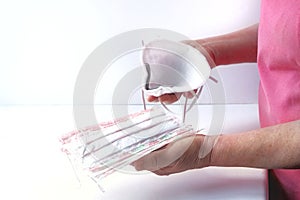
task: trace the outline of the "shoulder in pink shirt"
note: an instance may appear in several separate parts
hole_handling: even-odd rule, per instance
[[[260,78],[259,101],[260,122],[262,127],[269,126],[300,119],[300,0],[262,0],[261,9],[261,16],[259,28],[258,43],[258,62]],[[291,199],[300,199],[300,170],[273,170],[280,183],[290,198]]]

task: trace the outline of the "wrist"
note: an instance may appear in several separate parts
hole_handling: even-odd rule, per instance
[[[199,52],[205,56],[207,60],[210,65],[211,68],[213,68],[217,66],[215,54],[215,52],[213,48],[210,44],[206,39],[198,39],[200,40],[196,40],[184,41],[184,43],[191,46],[199,51]]]
[[[212,65],[212,68],[218,65],[217,63],[215,50],[209,41],[205,39],[198,39],[200,40],[196,40],[196,41],[200,46],[201,47],[206,51],[210,59],[213,61],[214,65],[213,67]],[[201,49],[197,49],[200,51],[201,53]]]
[[[201,135],[197,135],[198,139],[197,146],[198,147],[197,150],[195,157],[196,157],[198,161],[197,164],[197,168],[201,168],[210,166],[214,166],[213,161],[214,154],[214,150],[216,143],[217,143],[220,136],[210,136],[199,134]]]
[[[224,159],[224,155],[226,155],[226,153],[223,147],[225,142],[225,138],[224,135],[220,135],[216,140],[214,145],[211,151],[210,155],[209,166],[223,166],[223,163],[222,165]]]

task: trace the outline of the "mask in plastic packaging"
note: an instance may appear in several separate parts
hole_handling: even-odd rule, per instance
[[[80,164],[82,167],[94,181],[100,184],[102,179],[116,170],[128,165],[145,155],[177,139],[195,134],[195,131],[189,126],[184,125],[176,116],[167,114],[160,109],[150,109],[136,113],[108,122],[103,122],[94,126],[84,128],[80,130],[71,132],[61,137],[60,140],[63,146],[62,149],[76,165]]]

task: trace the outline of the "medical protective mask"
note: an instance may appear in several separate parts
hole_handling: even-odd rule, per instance
[[[216,66],[204,48],[194,43],[197,48],[192,47],[193,43],[191,41],[189,46],[182,42],[178,42],[167,40],[156,40],[146,45],[143,50],[142,59],[145,69],[145,81],[143,91],[142,91],[144,107],[146,109],[144,95],[149,95],[157,97],[167,94],[175,94],[188,93],[193,94],[194,98],[189,108],[186,107],[187,99],[185,100],[183,114],[183,122],[184,122],[186,114],[196,102],[203,88],[203,86],[209,78],[216,82],[216,80],[210,76],[211,71],[211,67]],[[161,102],[163,107],[169,111],[172,112],[163,102]]]

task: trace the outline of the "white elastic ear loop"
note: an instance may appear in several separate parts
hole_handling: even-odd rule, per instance
[[[196,94],[195,94],[192,102],[189,107],[186,111],[187,113],[190,109],[191,111],[191,108],[195,105],[198,100],[201,93],[203,89],[203,86],[201,86],[198,90]]]
[[[190,108],[186,109],[187,107],[187,103],[188,99],[186,96],[184,106],[183,115],[182,119],[183,123],[185,122],[186,114],[187,112],[191,110],[194,105],[195,105],[198,100],[201,93],[203,89],[203,84],[198,90],[196,94],[195,93],[192,101],[192,102],[189,107]],[[176,113],[173,112],[169,109],[168,108],[163,102],[161,102],[162,106],[168,111],[174,114]],[[214,77],[210,76],[209,79],[210,79],[216,83],[219,82]]]
[[[140,91],[142,92],[142,97],[143,107],[145,111],[146,109],[146,104],[145,97],[144,90]]]
[[[199,98],[200,95],[203,89],[203,86],[201,86],[198,90],[196,94],[195,93],[192,101],[192,102],[187,110],[187,104],[188,98],[186,97],[184,105],[183,116],[183,123],[185,122],[186,114],[187,112],[191,110],[191,109],[196,103]],[[145,93],[143,89],[142,91],[142,98],[143,106],[144,110],[146,110],[146,106]],[[168,108],[163,102],[160,102],[163,107],[169,112],[173,114],[177,114],[175,113]],[[218,80],[211,76],[209,76],[209,80],[210,78],[213,82],[218,83]]]
[[[209,76],[209,80],[210,78],[213,82],[218,83],[218,80],[215,78],[211,76]]]
[[[203,86],[201,86],[198,90],[196,94],[194,94],[193,100],[188,109],[187,108],[188,97],[185,97],[184,107],[183,112],[182,120],[183,124],[185,122],[186,114],[196,103],[199,97],[201,92],[202,92]],[[164,108],[165,109],[169,112],[173,114],[177,114],[175,113],[167,107],[165,103],[161,102],[160,102],[161,104]],[[146,108],[145,101],[144,91],[143,90],[142,95],[144,107],[144,109]]]
[[[187,103],[187,99],[188,101],[187,97],[186,97],[184,105],[183,116],[183,124],[185,121],[186,111]],[[146,103],[144,90],[142,90],[142,97],[143,107],[145,111],[146,109]],[[164,109],[173,114],[177,114],[175,113],[166,106],[167,105],[162,102],[160,102]]]

